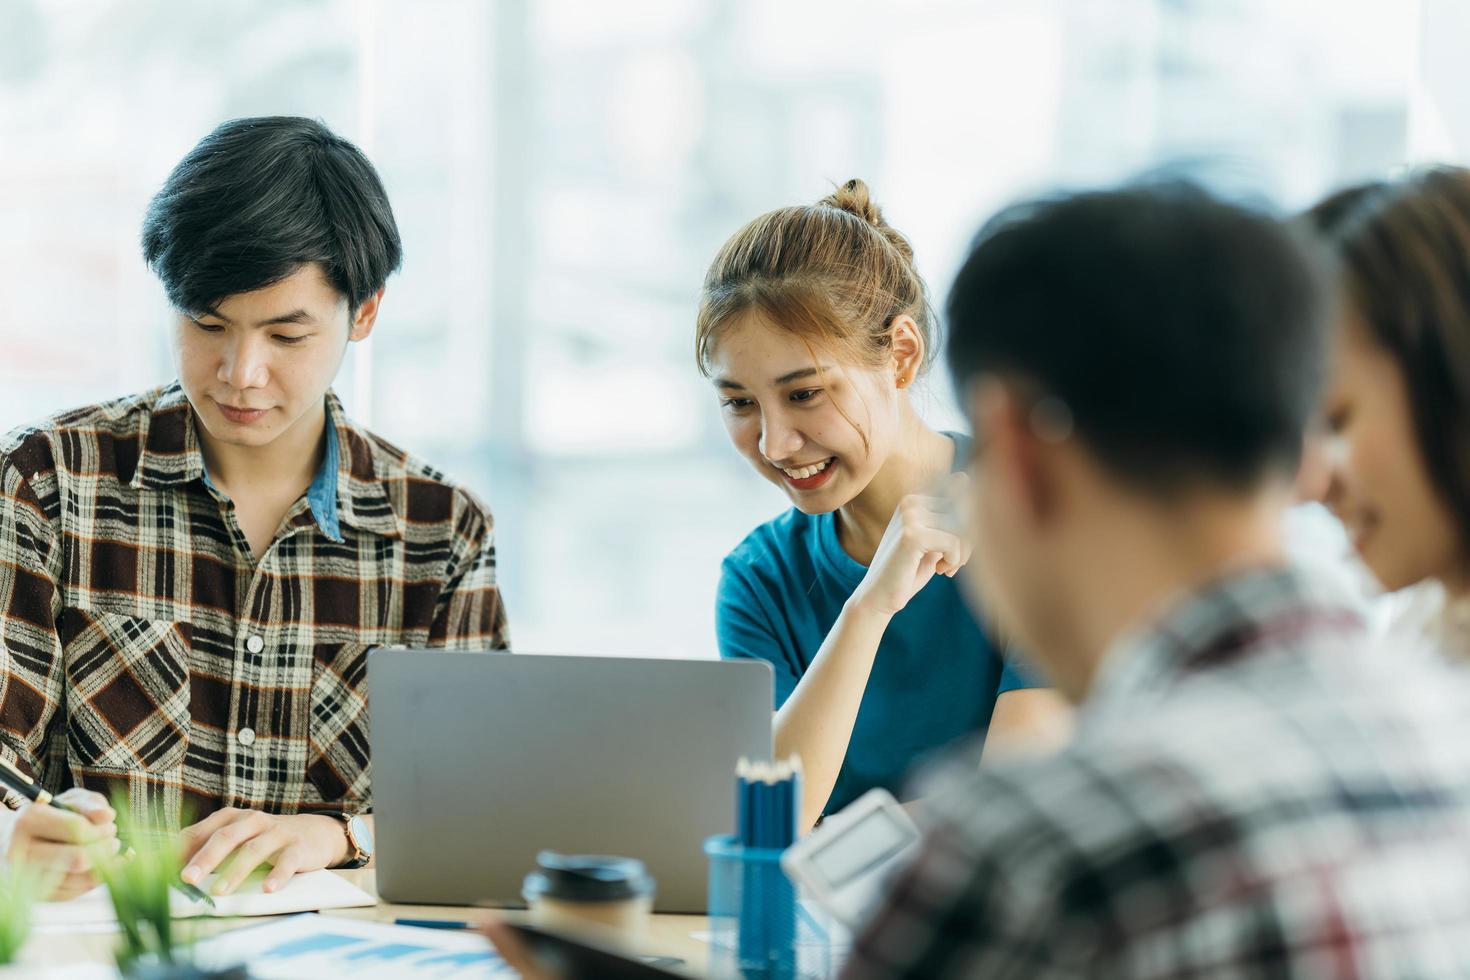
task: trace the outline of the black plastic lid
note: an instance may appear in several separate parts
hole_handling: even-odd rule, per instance
[[[523,897],[528,901],[542,897],[571,902],[594,902],[615,901],[653,895],[655,884],[641,861],[635,859],[601,855],[564,855],[550,850],[540,852],[537,857],[538,869],[527,875],[523,885]]]

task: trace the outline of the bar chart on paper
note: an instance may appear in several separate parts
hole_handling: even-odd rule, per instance
[[[457,980],[515,976],[483,938],[476,935],[305,914],[258,927],[227,933],[205,941],[196,946],[196,959],[202,966],[221,967],[243,963],[248,965],[251,977],[266,980],[350,975],[356,980],[387,978]]]

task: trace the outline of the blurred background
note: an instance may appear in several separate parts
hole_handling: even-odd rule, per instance
[[[776,206],[813,201],[850,176],[864,177],[893,224],[908,234],[937,297],[982,217],[1013,196],[1053,186],[1095,184],[1167,165],[1286,210],[1304,206],[1327,189],[1420,159],[1463,159],[1470,142],[1470,5],[1454,0],[411,0],[0,0],[0,430],[63,409],[170,381],[165,297],[140,260],[137,235],[146,203],[179,158],[221,120],[253,114],[315,116],[363,147],[382,173],[404,237],[405,267],[390,285],[377,332],[351,353],[337,387],[354,417],[468,483],[494,510],[514,647],[519,651],[714,656],[712,601],[721,558],[754,526],[785,509],[785,498],[736,457],[692,357],[692,327],[702,273],[720,243],[749,218]],[[937,374],[918,395],[936,425],[958,425],[950,394]],[[1336,549],[1329,522],[1304,513],[1304,541],[1326,554]]]

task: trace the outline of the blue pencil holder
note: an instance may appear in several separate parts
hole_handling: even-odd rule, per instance
[[[710,976],[724,980],[732,978],[779,980],[829,977],[834,969],[830,923],[815,908],[799,900],[798,890],[779,865],[783,850],[742,846],[734,835],[708,837],[703,848],[709,859]]]

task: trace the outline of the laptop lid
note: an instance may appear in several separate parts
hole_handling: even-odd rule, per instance
[[[656,910],[700,913],[707,907],[705,837],[733,831],[733,772],[739,757],[771,758],[773,674],[766,662],[517,655],[416,650],[377,650],[368,659],[378,894],[397,903],[522,905],[521,885],[541,849],[633,857],[643,861],[657,882]]]

